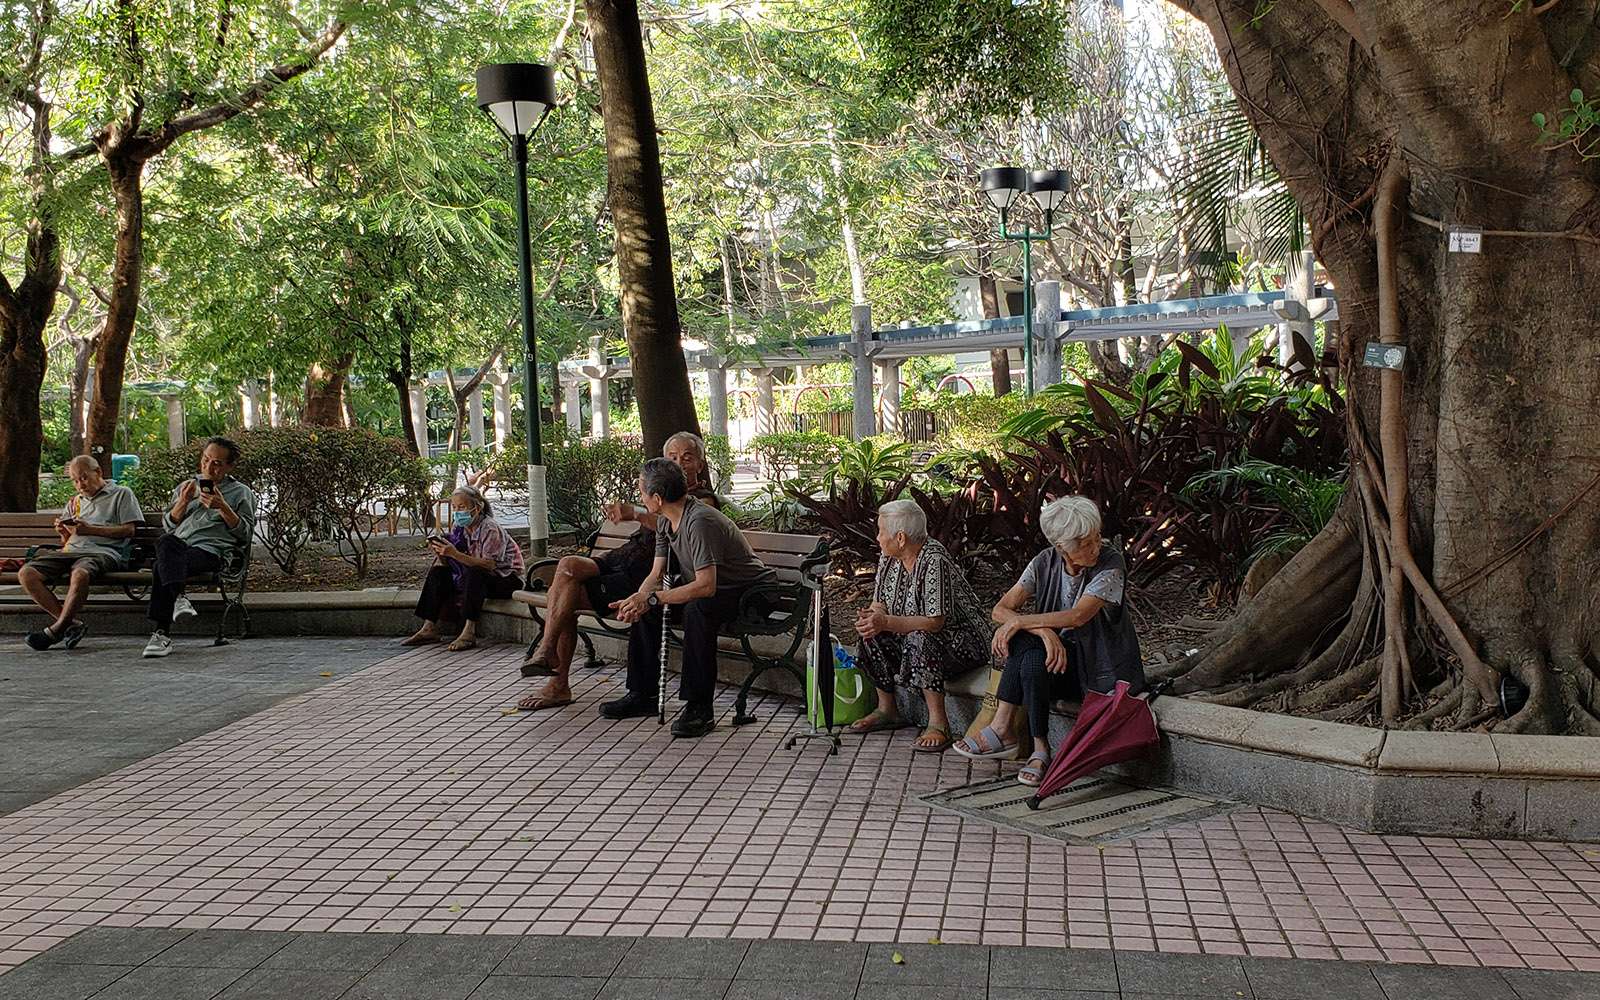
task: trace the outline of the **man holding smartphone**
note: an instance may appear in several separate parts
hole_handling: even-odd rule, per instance
[[[136,527],[145,517],[132,490],[104,478],[97,462],[89,456],[76,456],[64,468],[78,490],[54,525],[62,544],[59,549],[46,550],[27,562],[18,573],[18,582],[41,609],[55,618],[47,628],[27,634],[25,641],[34,650],[46,650],[60,642],[70,649],[76,647],[88,629],[77,616],[95,579],[104,574],[125,568],[131,552],[131,541]],[[52,589],[64,576],[69,581],[65,601],[58,601]]]
[[[154,578],[148,615],[155,628],[142,654],[147,658],[168,656],[172,649],[170,630],[175,616],[196,614],[183,592],[189,577],[214,572],[224,566],[231,556],[251,545],[257,500],[253,491],[230,475],[239,458],[239,447],[228,438],[214,437],[207,442],[200,456],[198,476],[184,480],[176,489],[163,521],[167,531],[157,542],[153,571]]]

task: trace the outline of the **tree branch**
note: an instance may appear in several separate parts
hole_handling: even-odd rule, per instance
[[[155,156],[185,134],[215,126],[229,120],[258,103],[280,86],[314,67],[324,54],[332,48],[348,28],[347,22],[335,20],[314,40],[311,47],[297,61],[273,67],[237,95],[190,114],[170,119],[149,135],[146,146],[147,156]]]
[[[1373,48],[1373,43],[1357,16],[1351,0],[1312,0],[1320,9],[1355,41],[1364,51],[1371,52]]]

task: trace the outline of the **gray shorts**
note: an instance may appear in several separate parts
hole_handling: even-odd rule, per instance
[[[106,573],[116,571],[120,565],[119,560],[114,556],[98,553],[49,552],[36,556],[25,564],[40,573],[48,583],[55,583],[69,576],[75,569],[86,569],[94,579]]]

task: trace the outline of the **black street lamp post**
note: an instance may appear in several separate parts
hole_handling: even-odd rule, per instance
[[[481,66],[476,73],[477,104],[510,142],[517,178],[516,211],[517,215],[521,304],[524,340],[524,391],[527,428],[529,509],[528,513],[530,553],[539,557],[547,552],[549,532],[548,501],[542,453],[528,209],[527,161],[529,137],[540,127],[555,101],[553,71],[549,66],[531,63],[504,63]]]
[[[1034,302],[1031,260],[1032,242],[1050,240],[1052,233],[1054,211],[1065,198],[1069,183],[1068,175],[1062,170],[1039,170],[1028,172],[1016,167],[998,167],[983,170],[980,175],[980,189],[999,213],[1001,238],[1021,242],[1023,249],[1025,333],[1024,347],[1025,395],[1032,396],[1035,390],[1034,356]],[[1020,195],[1026,192],[1044,213],[1044,229],[1036,233],[1027,225],[1019,232],[1010,230],[1007,225],[1010,210]]]

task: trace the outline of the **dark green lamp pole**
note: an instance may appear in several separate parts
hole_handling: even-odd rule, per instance
[[[1000,214],[1000,237],[1022,243],[1023,250],[1025,335],[1024,345],[1025,395],[1032,396],[1035,390],[1034,356],[1034,301],[1031,262],[1031,247],[1033,242],[1050,240],[1052,233],[1054,211],[1065,198],[1069,182],[1067,174],[1060,170],[1042,170],[1029,173],[1018,167],[998,167],[983,170],[980,175],[980,189]],[[1044,213],[1044,229],[1036,233],[1027,225],[1019,233],[1008,228],[1009,212],[1022,193],[1027,193]]]
[[[481,66],[476,73],[477,104],[510,142],[517,178],[516,215],[517,213],[521,306],[524,341],[524,387],[528,453],[529,537],[531,555],[542,556],[547,552],[549,532],[548,499],[542,453],[529,225],[527,169],[529,139],[542,123],[556,100],[552,68],[535,63],[504,63]]]

